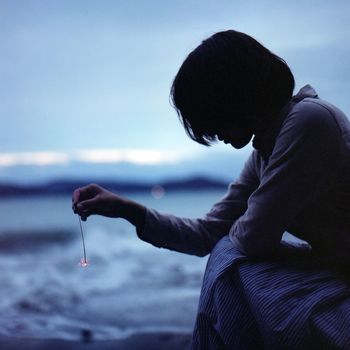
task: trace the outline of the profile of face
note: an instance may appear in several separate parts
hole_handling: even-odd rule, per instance
[[[231,144],[234,148],[239,149],[243,148],[245,146],[249,143],[253,136],[253,132],[247,129],[243,128],[226,128],[228,129],[223,129],[219,130],[216,134],[218,139],[226,144]]]

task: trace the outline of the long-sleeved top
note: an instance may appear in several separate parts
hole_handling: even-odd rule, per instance
[[[230,184],[226,195],[202,218],[195,219],[183,218],[168,214],[163,214],[147,207],[144,225],[137,233],[140,238],[158,247],[163,247],[185,253],[203,256],[211,252],[214,245],[224,236],[228,234],[233,244],[237,245],[248,256],[269,254],[278,249],[283,233],[287,231],[309,243],[315,253],[342,262],[350,261],[350,123],[346,116],[338,108],[319,98],[315,91],[310,85],[306,85],[284,107],[265,132],[253,139],[253,150],[246,162],[238,178]]]

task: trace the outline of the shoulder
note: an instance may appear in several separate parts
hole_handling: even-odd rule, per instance
[[[291,109],[282,124],[281,128],[277,137],[271,159],[278,158],[283,155],[289,159],[292,154],[296,154],[302,151],[304,161],[309,160],[311,165],[315,159],[326,159],[326,156],[335,158],[340,152],[344,143],[342,135],[342,131],[337,120],[336,114],[331,109],[326,107],[321,101],[315,98],[306,98],[295,104]]]
[[[287,128],[289,131],[307,135],[322,135],[327,134],[328,136],[332,135],[336,137],[340,136],[341,132],[340,126],[337,120],[337,109],[333,106],[320,99],[312,98],[306,98],[294,105],[288,114],[282,125],[281,131]]]

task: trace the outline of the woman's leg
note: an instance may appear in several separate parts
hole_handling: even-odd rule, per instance
[[[191,349],[195,350],[214,350],[221,349],[254,350],[263,349],[262,342],[254,318],[249,309],[240,285],[239,276],[231,266],[231,260],[241,259],[242,257],[229,240],[226,236],[215,247],[208,261],[202,287],[196,322],[192,339]]]

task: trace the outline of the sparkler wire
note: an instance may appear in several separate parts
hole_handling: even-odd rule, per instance
[[[87,264],[86,252],[85,243],[83,230],[82,225],[82,224],[79,214],[78,216],[80,229],[82,241],[83,246],[84,258],[84,263]]]

